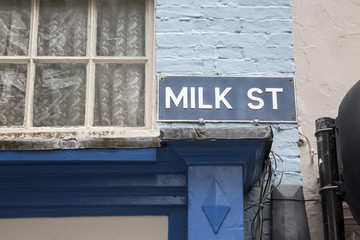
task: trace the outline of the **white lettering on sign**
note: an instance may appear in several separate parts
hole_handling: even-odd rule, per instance
[[[279,92],[283,92],[283,89],[281,88],[266,88],[265,91],[267,92],[271,92],[272,94],[273,109],[278,109],[277,97],[277,93]]]
[[[232,107],[229,103],[225,98],[225,97],[229,92],[232,88],[231,87],[227,87],[220,95],[220,88],[215,88],[215,107],[216,109],[220,109],[220,102],[224,102],[223,103],[228,109],[232,109]]]
[[[259,104],[255,105],[252,103],[248,103],[249,108],[256,110],[263,108],[264,104],[264,100],[259,97],[257,97],[253,96],[253,93],[256,92],[260,94],[264,93],[263,92],[261,89],[257,88],[252,88],[248,90],[247,95],[250,100],[257,101],[258,103]]]
[[[193,109],[197,108],[196,107],[196,105],[195,100],[196,102],[195,95],[195,88],[193,87],[191,87],[190,90],[191,107]]]
[[[204,88],[202,87],[194,88],[196,87],[183,87],[177,97],[170,87],[165,87],[165,108],[171,108],[171,101],[178,108],[182,100],[182,107],[186,110],[189,106],[189,100],[190,102],[190,108],[194,110],[197,106],[200,109],[213,109],[213,105],[208,103],[204,103]],[[247,97],[253,102],[248,102],[247,104],[249,108],[255,110],[259,110],[263,108],[265,103],[261,96],[264,92],[264,91],[259,88],[250,88],[247,92]],[[232,105],[229,102],[226,98],[227,94],[233,89],[231,87],[227,87],[221,93],[219,87],[214,87],[214,101],[215,109],[221,109],[221,103],[228,109],[233,109]],[[283,88],[265,88],[265,94],[266,93],[271,93],[272,97],[272,109],[277,110],[278,108],[278,93],[283,93]],[[197,91],[197,99],[196,96],[196,89]],[[190,93],[187,91],[190,90]]]
[[[198,95],[199,109],[212,109],[212,105],[208,104],[204,104],[203,101],[204,97],[203,99],[203,87],[199,87],[198,90]]]
[[[249,108],[256,110],[260,109],[264,107],[264,102],[262,98],[254,96],[253,93],[255,92],[259,94],[262,94],[263,92],[261,89],[257,88],[252,88],[248,90],[247,94],[249,99],[254,101],[258,102],[258,104],[248,103]],[[283,92],[283,88],[267,88],[266,87],[265,92],[270,92],[272,95],[272,108],[277,111],[278,107],[277,93],[281,93]]]
[[[169,109],[170,107],[171,109],[171,101],[173,102],[176,107],[178,107],[179,106],[181,101],[183,101],[183,108],[186,109],[188,108],[188,89],[187,87],[183,87],[180,92],[178,96],[176,96],[170,87],[166,87],[165,90],[165,108]],[[227,109],[232,109],[232,107],[225,97],[229,92],[233,88],[229,87],[224,90],[224,91],[220,93],[220,88],[215,88],[215,107],[216,109],[220,109],[220,104],[221,102],[225,105]],[[213,105],[204,103],[204,91],[203,87],[198,87],[198,108],[201,109],[212,109]],[[196,109],[196,88],[194,87],[190,87],[190,108],[194,109],[195,107]]]
[[[188,108],[188,102],[187,87],[183,87],[178,96],[177,98],[170,87],[166,87],[166,91],[165,89],[166,95],[166,108],[170,108],[170,98],[174,103],[177,108],[179,104],[182,99],[183,99],[183,108]]]

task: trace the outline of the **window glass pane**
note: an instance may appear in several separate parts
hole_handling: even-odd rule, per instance
[[[24,121],[25,98],[26,92],[26,86],[27,64],[0,64],[0,126],[19,126],[23,125]]]
[[[144,77],[144,64],[96,64],[96,71],[95,101],[94,118],[94,126],[116,126],[129,127],[144,126],[144,88],[145,84]]]
[[[28,53],[30,23],[31,1],[27,0],[0,0],[0,56],[14,56],[27,55]]]
[[[38,64],[36,67],[36,73],[34,99],[33,114],[34,114],[33,125],[37,127],[42,126],[65,126],[84,125],[85,108],[86,74],[86,64]]]
[[[98,11],[97,20],[97,55],[102,56],[144,56],[145,32],[145,0],[97,0],[97,7]]]
[[[40,0],[39,26],[38,29],[38,56],[85,56],[86,54],[87,31],[88,1],[86,0]]]

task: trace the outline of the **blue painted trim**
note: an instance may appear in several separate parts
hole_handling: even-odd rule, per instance
[[[213,185],[208,195],[205,200],[204,205],[203,203],[202,208],[208,219],[215,233],[219,233],[218,232],[226,217],[231,208],[225,194],[224,193],[219,185],[216,180],[215,180]]]
[[[261,175],[263,165],[263,161],[268,147],[268,141],[264,139],[217,139],[212,141],[195,141],[175,140],[167,142],[167,146],[170,148],[185,161],[188,166],[242,166],[244,169],[244,190],[250,189],[259,179]]]
[[[53,161],[6,160],[0,161],[0,218],[92,216],[119,216],[142,215],[167,215],[169,219],[169,240],[187,240],[187,175],[185,163],[165,147],[147,151],[151,156],[155,153],[156,161],[139,162],[125,161],[73,161],[69,160]],[[119,159],[130,159],[126,154]],[[37,151],[40,156],[45,151]],[[70,150],[61,150],[65,152]]]
[[[146,148],[142,149],[89,149],[67,150],[52,150],[30,151],[0,151],[0,160],[15,160],[44,161],[69,160],[74,161],[78,160],[83,161],[99,161],[97,160],[106,161],[142,161],[147,162],[152,161],[156,161],[156,148]]]
[[[243,199],[243,183],[242,172],[243,170],[241,166],[190,166],[188,174],[189,201],[188,206],[188,221],[189,225],[188,236],[188,240],[196,240],[200,239],[213,240],[237,239],[244,240],[244,222]],[[205,205],[207,212],[203,210]]]
[[[205,226],[205,223],[198,223],[198,217],[192,214],[194,207],[193,197],[202,199],[196,208],[200,209],[202,221],[206,221],[206,226],[214,233],[207,217],[202,209],[204,197],[208,195],[208,188],[204,193],[204,185],[201,179],[217,181],[229,200],[231,206],[222,223],[217,223],[215,229],[216,236],[224,235],[224,239],[243,238],[242,206],[243,176],[242,170],[247,169],[244,175],[245,188],[250,187],[259,175],[264,157],[268,146],[266,139],[217,139],[208,141],[194,141],[174,140],[162,142],[162,147],[156,148],[132,149],[96,149],[37,151],[0,151],[0,218],[23,217],[99,216],[136,215],[169,215],[169,240],[186,240],[188,236],[192,236],[189,240],[196,239],[193,226]],[[193,173],[190,169],[202,168],[204,166],[209,169],[212,174],[211,178],[197,178],[192,174],[188,174],[188,170]],[[188,190],[188,181],[193,184]],[[230,173],[236,169],[235,175]],[[231,175],[237,177],[228,179]],[[230,189],[234,190],[233,194]]]

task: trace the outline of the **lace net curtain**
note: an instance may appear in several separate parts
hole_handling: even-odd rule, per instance
[[[95,92],[94,99],[90,99],[87,95],[86,86],[90,78],[88,69],[90,62],[83,61],[70,63],[61,62],[57,63],[56,57],[86,57],[90,55],[90,50],[96,52],[96,56],[115,58],[126,56],[131,57],[144,56],[145,29],[144,25],[145,7],[144,0],[96,0],[97,15],[96,19],[97,25],[96,32],[92,39],[96,39],[96,45],[88,41],[90,34],[88,30],[88,0],[40,0],[38,27],[38,33],[36,37],[37,47],[35,51],[39,57],[44,56],[55,58],[49,63],[35,59],[35,76],[32,111],[33,126],[37,127],[46,126],[81,126],[85,124],[86,101],[93,101],[93,126],[118,126],[127,127],[144,126],[144,64],[95,63]],[[0,0],[0,56],[29,56],[30,24],[31,5],[29,0]],[[0,63],[0,126],[24,126],[25,98],[27,94],[27,82],[30,78],[27,63]],[[97,49],[89,49],[88,45]]]

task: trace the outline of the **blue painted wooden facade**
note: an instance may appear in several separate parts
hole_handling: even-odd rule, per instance
[[[74,216],[169,215],[169,240],[200,239],[231,239],[235,237],[243,238],[243,188],[248,189],[257,181],[260,175],[263,162],[271,146],[272,138],[271,128],[248,129],[243,129],[235,136],[226,136],[237,129],[217,129],[214,134],[209,130],[202,130],[201,135],[197,130],[195,137],[181,129],[169,130],[162,133],[159,147],[136,149],[105,149],[26,151],[0,151],[0,218],[23,217],[55,217]]]

